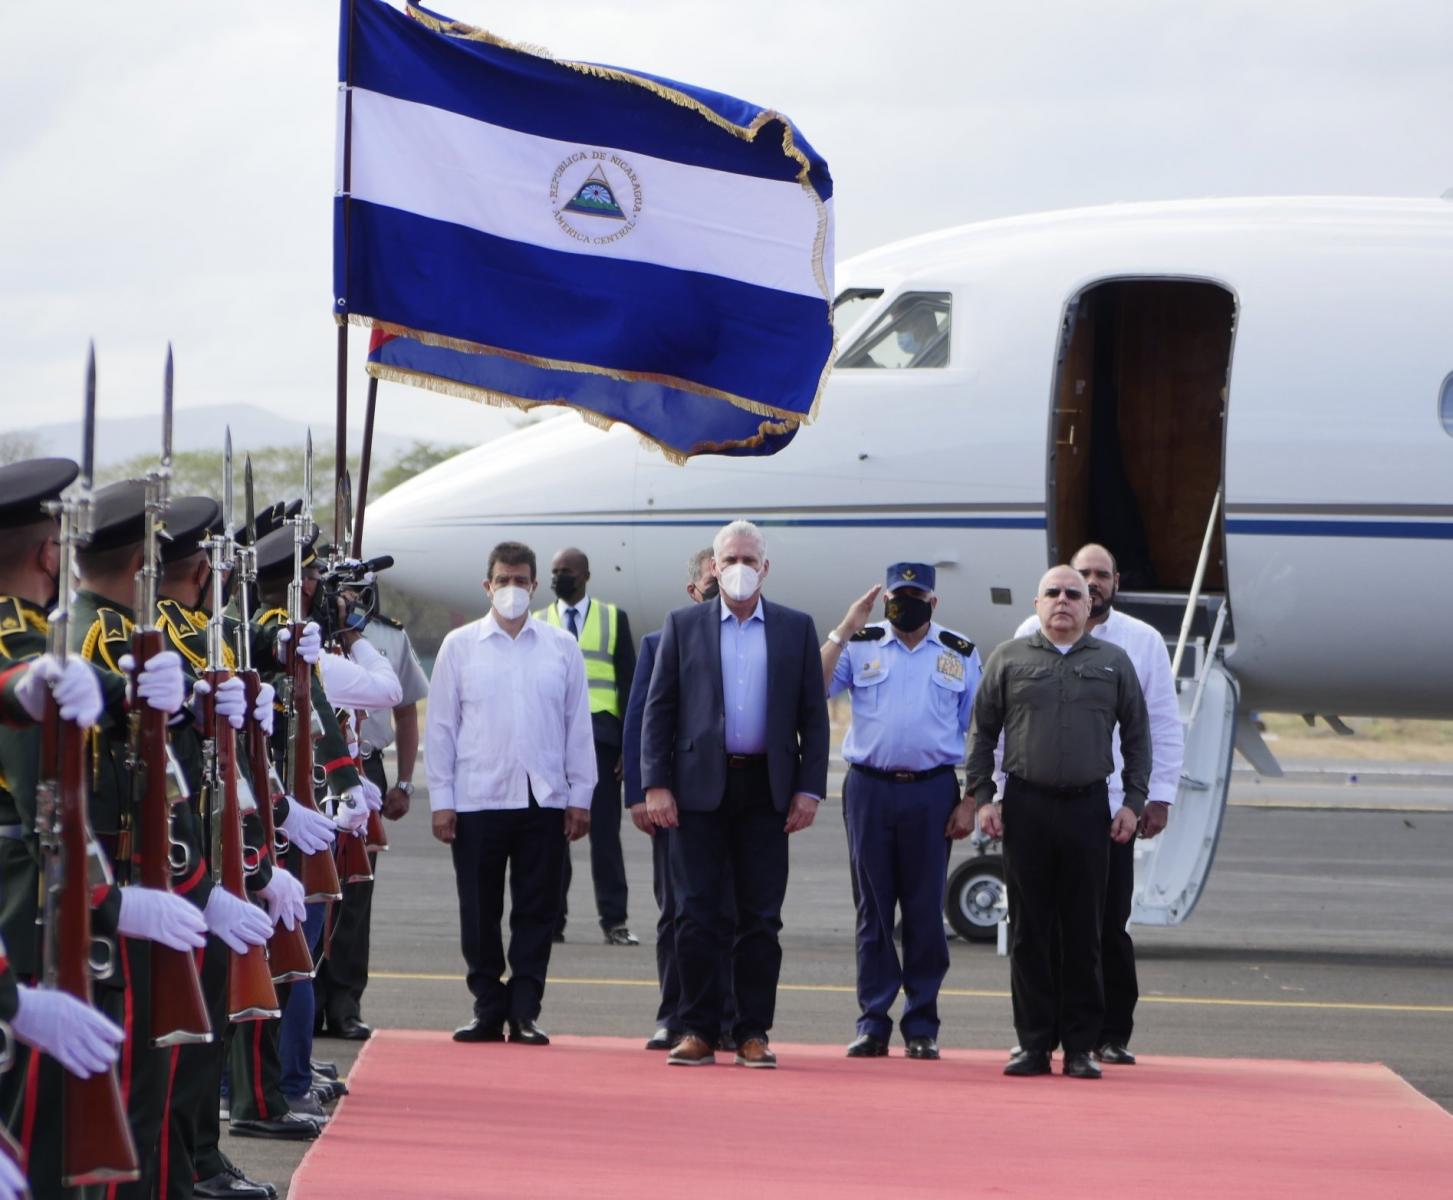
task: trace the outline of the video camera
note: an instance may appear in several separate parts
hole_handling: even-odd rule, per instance
[[[336,555],[331,548],[324,548],[319,555],[320,579],[319,598],[314,616],[320,623],[325,643],[332,641],[345,629],[361,632],[378,611],[377,574],[395,564],[393,557],[388,555],[362,560]]]

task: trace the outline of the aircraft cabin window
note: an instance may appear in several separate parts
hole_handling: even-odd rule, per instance
[[[941,368],[947,365],[950,337],[951,296],[947,293],[904,293],[837,360],[836,369],[867,368]]]
[[[1440,396],[1439,415],[1444,432],[1453,438],[1453,374],[1450,374],[1443,382]]]

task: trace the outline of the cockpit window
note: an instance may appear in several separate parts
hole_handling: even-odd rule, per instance
[[[837,368],[941,368],[947,365],[950,338],[951,298],[949,294],[924,292],[903,294],[837,359]]]
[[[1453,438],[1453,373],[1444,380],[1440,395],[1439,412],[1440,419],[1444,432]]]
[[[832,315],[834,330],[839,337],[847,334],[883,294],[883,288],[850,288],[844,290],[834,301]]]

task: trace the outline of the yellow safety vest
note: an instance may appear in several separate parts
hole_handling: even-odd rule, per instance
[[[617,608],[612,604],[591,598],[583,628],[579,630],[578,641],[584,658],[589,689],[591,712],[622,716],[614,662],[619,622]],[[533,615],[558,628],[564,628],[557,603],[552,603]]]

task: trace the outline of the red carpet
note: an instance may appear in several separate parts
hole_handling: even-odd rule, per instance
[[[1453,1196],[1453,1118],[1381,1065],[1151,1058],[1132,1068],[1108,1068],[1101,1082],[1003,1078],[1001,1052],[949,1050],[939,1064],[888,1060],[848,1061],[839,1046],[777,1046],[782,1065],[776,1072],[736,1069],[724,1055],[713,1068],[672,1068],[636,1040],[558,1037],[550,1048],[454,1044],[442,1033],[381,1032],[369,1042],[349,1080],[353,1092],[293,1177],[291,1200],[602,1197],[753,1200],[775,1197],[867,1198],[1016,1196],[1146,1198],[1259,1197],[1375,1200]]]

